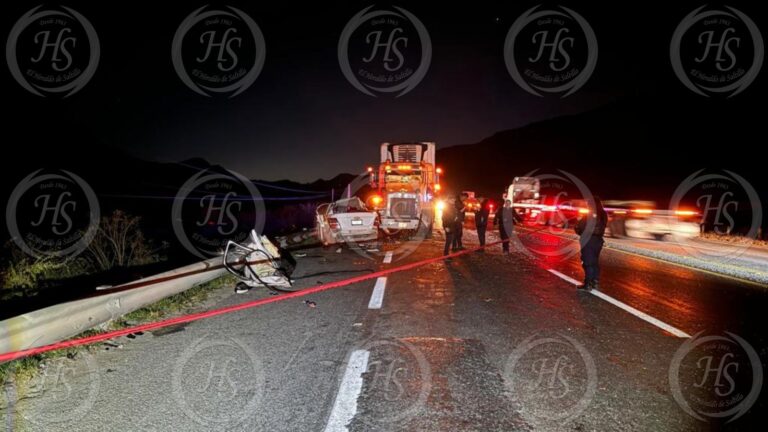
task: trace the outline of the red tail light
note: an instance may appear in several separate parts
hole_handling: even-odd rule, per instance
[[[331,216],[328,220],[329,225],[332,230],[338,230],[340,229],[340,225],[337,219],[332,217]]]

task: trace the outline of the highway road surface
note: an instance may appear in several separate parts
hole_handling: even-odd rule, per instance
[[[122,348],[102,344],[92,353],[53,363],[24,390],[6,384],[5,394],[12,402],[2,410],[2,423],[8,430],[51,431],[343,431],[484,431],[545,430],[594,431],[612,430],[647,431],[753,430],[766,423],[768,408],[763,390],[768,344],[768,292],[764,286],[610,249],[603,251],[600,292],[577,291],[575,283],[582,278],[578,253],[548,233],[525,234],[521,230],[509,256],[503,255],[499,246],[379,277],[345,287],[113,341]],[[296,284],[307,287],[429,259],[442,254],[442,235],[429,240],[383,244],[380,251],[322,248],[297,251]],[[229,287],[218,292],[204,308],[216,308],[269,296],[267,289],[236,295]],[[477,245],[473,231],[466,233],[467,247]],[[548,259],[540,254],[555,251]]]

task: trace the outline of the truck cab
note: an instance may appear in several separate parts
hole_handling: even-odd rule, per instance
[[[435,166],[435,144],[431,142],[418,142],[414,143],[382,143],[380,150],[381,163],[377,169],[369,169],[371,186],[377,193],[371,202],[375,203],[381,218],[381,229],[386,233],[405,231],[416,232],[420,230],[431,233],[434,220],[434,209],[433,201],[440,190],[439,171]]]

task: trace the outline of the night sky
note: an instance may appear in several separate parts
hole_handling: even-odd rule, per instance
[[[418,17],[429,31],[433,46],[432,63],[423,81],[405,96],[380,95],[377,99],[360,93],[343,77],[337,58],[337,46],[342,29],[350,18],[371,2],[338,2],[305,6],[286,2],[271,5],[264,2],[227,2],[252,16],[264,34],[267,54],[264,68],[253,85],[235,98],[200,96],[186,87],[175,73],[171,59],[171,43],[177,27],[188,14],[207,3],[185,2],[177,7],[165,2],[137,2],[125,3],[67,2],[91,21],[101,40],[101,59],[93,79],[80,91],[66,99],[36,97],[20,87],[5,67],[0,74],[0,84],[6,108],[14,108],[5,116],[4,128],[24,150],[37,153],[51,147],[64,148],[76,155],[92,152],[97,159],[102,148],[111,147],[148,160],[177,161],[199,157],[254,178],[269,180],[286,179],[305,181],[332,177],[341,172],[359,172],[368,164],[376,161],[378,144],[383,141],[435,140],[439,147],[473,143],[502,130],[511,129],[544,119],[591,110],[619,99],[641,95],[645,97],[698,98],[676,79],[669,64],[669,39],[681,17],[702,4],[694,2],[649,2],[602,6],[589,2],[564,2],[590,21],[599,42],[599,56],[595,72],[583,88],[567,98],[531,96],[510,78],[503,59],[504,39],[514,19],[538,2],[513,2],[434,5],[424,2],[397,2]],[[38,2],[18,2],[5,6],[0,26],[8,33],[16,20]],[[701,101],[719,106],[748,104],[763,87],[765,70],[749,90],[732,101]],[[743,9],[765,30],[764,16],[748,4],[728,3]]]

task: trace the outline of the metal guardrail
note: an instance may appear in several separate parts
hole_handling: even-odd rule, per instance
[[[222,276],[227,272],[223,265],[223,257],[216,257],[208,260],[189,265],[112,288],[116,292],[95,297],[72,301],[44,308],[0,321],[0,353],[5,353],[43,346],[67,339],[94,327],[168,297]]]

